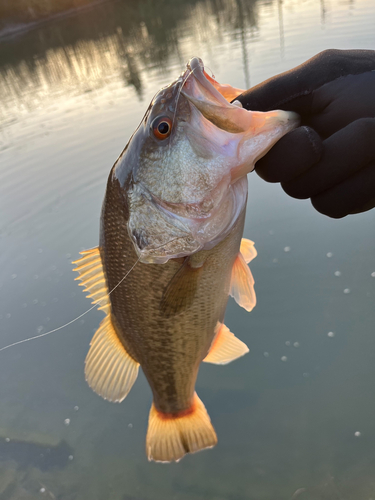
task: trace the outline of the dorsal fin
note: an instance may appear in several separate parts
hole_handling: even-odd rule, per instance
[[[101,323],[90,344],[90,348],[85,361],[85,373],[86,379],[90,387],[98,394],[104,398],[112,402],[121,402],[128,394],[138,375],[139,363],[134,360],[127,352],[120,340],[111,321],[111,317],[108,314]]]
[[[246,263],[247,264],[257,256],[257,252],[254,246],[254,242],[248,239],[244,238],[242,238],[241,242],[240,251]]]
[[[84,292],[89,292],[88,298],[92,299],[93,304],[101,303],[99,309],[104,311],[106,315],[95,334],[90,344],[90,348],[85,361],[85,376],[90,387],[105,399],[114,402],[121,402],[129,392],[137,377],[139,365],[128,353],[120,340],[112,323],[108,290],[102,264],[99,247],[80,252],[83,257],[72,263],[77,265],[74,270],[80,274],[76,279],[81,280],[80,286],[84,286]]]
[[[77,266],[72,270],[79,273],[79,276],[74,279],[81,281],[80,286],[84,286],[84,292],[90,292],[87,297],[93,299],[91,303],[96,304],[100,302],[99,310],[103,310],[107,315],[110,310],[110,305],[107,286],[103,269],[99,248],[97,247],[91,249],[85,250],[79,253],[84,257],[72,262]]]
[[[256,297],[254,287],[254,280],[251,272],[245,261],[245,260],[240,251],[239,252],[233,265],[231,279],[231,285],[230,294],[241,307],[245,308],[245,310],[250,311],[256,306]]]
[[[218,331],[211,345],[209,352],[203,361],[205,362],[224,365],[244,355],[249,352],[249,350],[245,343],[240,340],[222,323],[218,323],[217,327]]]

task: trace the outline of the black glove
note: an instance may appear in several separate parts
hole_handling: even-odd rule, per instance
[[[245,92],[237,98],[246,109],[264,111],[279,109],[294,111],[301,115],[301,126],[284,136],[255,166],[260,177],[270,182],[280,182],[286,193],[298,199],[310,198],[314,207],[320,212],[334,218],[340,218],[352,213],[359,213],[375,207],[375,50],[328,50],[320,53],[300,66],[270,79]]]

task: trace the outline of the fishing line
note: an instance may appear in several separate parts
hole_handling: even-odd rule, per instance
[[[192,74],[193,74],[196,69],[199,69],[199,67],[197,67],[195,68],[190,70],[186,77],[184,78],[178,91],[177,97],[176,98],[175,109],[173,117],[173,124],[174,126],[175,117],[176,117],[178,101],[183,87],[190,76]],[[168,152],[169,154],[170,145],[171,141],[169,141],[168,148]],[[213,75],[212,71],[210,70],[212,74]]]
[[[177,111],[177,107],[179,98],[183,87],[189,77],[194,71],[195,70],[190,70],[188,74],[183,80],[177,94],[175,105],[175,110],[173,115],[172,126],[173,127],[174,127],[175,119]],[[171,140],[170,139],[168,143],[167,154],[171,153],[170,152],[171,144]]]
[[[208,66],[204,66],[204,71],[208,72],[207,71],[208,69],[211,73],[211,75],[210,75],[212,79],[216,80],[215,76],[212,70]]]
[[[196,69],[199,69],[197,68],[193,68],[195,69],[190,69],[190,70],[186,77],[184,78],[178,91],[177,98],[176,96],[175,110],[173,116],[172,127],[174,127],[175,119],[177,111],[178,100],[179,100],[181,92],[183,88],[183,87],[190,76],[192,74],[193,74]],[[167,155],[171,154],[170,153],[171,145],[171,140],[168,141]]]
[[[77,321],[81,318],[87,314],[99,305],[100,305],[102,301],[106,300],[106,297],[105,297],[99,301],[90,308],[83,313],[78,316],[74,319],[63,325],[54,329],[39,335],[29,338],[18,341],[4,347],[0,348],[0,352],[17,345],[46,336],[63,329]],[[141,258],[139,256],[137,260],[130,269],[120,281],[108,294],[108,296],[122,283],[134,268]]]

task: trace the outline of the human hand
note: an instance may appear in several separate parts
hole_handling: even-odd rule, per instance
[[[247,109],[264,111],[279,109],[297,112],[301,117],[301,126],[285,135],[255,166],[257,173],[268,182],[280,182],[285,192],[291,196],[301,199],[311,198],[312,205],[320,212],[334,218],[340,218],[352,213],[359,213],[375,207],[375,50],[328,50],[320,53],[300,66],[266,81],[245,92],[236,98]]]

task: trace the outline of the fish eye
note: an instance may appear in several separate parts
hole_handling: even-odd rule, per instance
[[[162,116],[157,118],[156,118],[152,124],[152,129],[154,134],[157,139],[163,140],[167,138],[170,134],[172,130],[172,122],[170,118],[166,116]]]

